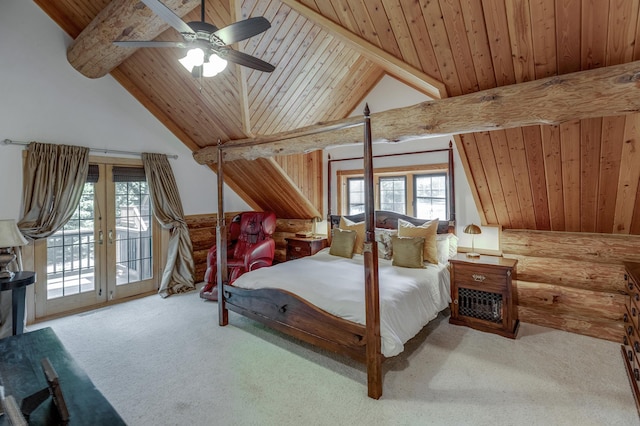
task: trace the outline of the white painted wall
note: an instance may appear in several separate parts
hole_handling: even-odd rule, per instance
[[[34,2],[21,0],[1,0],[0,5],[0,142],[6,138],[21,141],[35,141],[140,152],[154,152],[179,155],[178,160],[170,160],[180,193],[186,215],[217,212],[217,177],[210,169],[195,162],[190,151],[115,80],[108,75],[99,79],[86,78],[70,66],[66,58],[66,49],[71,40]],[[22,194],[22,147],[0,145],[0,219],[9,218],[19,219]],[[251,210],[231,189],[225,188],[225,209],[229,211]]]

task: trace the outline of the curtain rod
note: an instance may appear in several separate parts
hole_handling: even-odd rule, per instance
[[[102,149],[90,148],[90,152],[96,152],[108,154],[117,154],[128,155],[141,156],[141,153],[137,152],[126,151],[116,150]],[[9,139],[4,139],[3,144],[6,145],[18,145],[25,146],[29,145],[29,142],[11,140]],[[167,154],[167,158],[176,159],[178,158],[178,155],[171,155]]]

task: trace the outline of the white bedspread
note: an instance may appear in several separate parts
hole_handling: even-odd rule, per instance
[[[365,324],[364,282],[364,259],[362,255],[356,255],[351,259],[330,255],[328,247],[314,255],[245,273],[234,282],[234,286],[248,289],[269,288],[280,288],[291,292],[320,308],[332,314],[359,324]],[[427,269],[417,269],[392,266],[390,260],[379,259],[379,276],[382,352],[385,357],[395,356],[403,351],[405,343],[415,335],[442,310],[446,308],[450,302],[449,272],[445,265],[425,264]]]

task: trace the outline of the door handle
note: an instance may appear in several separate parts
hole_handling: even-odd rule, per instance
[[[104,236],[103,232],[101,229],[98,233],[98,241],[99,245],[101,245],[103,244]]]
[[[110,245],[111,244],[113,244],[113,230],[109,230],[108,235]]]

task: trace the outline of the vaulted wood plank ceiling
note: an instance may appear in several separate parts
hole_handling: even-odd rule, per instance
[[[231,66],[215,78],[199,80],[188,76],[176,60],[184,54],[178,49],[139,49],[111,73],[188,146],[194,150],[225,141],[286,131],[318,122],[345,118],[386,72],[421,90],[413,76],[421,76],[428,83],[443,82],[442,96],[456,96],[495,87],[640,59],[639,0],[283,0],[207,1],[207,20],[220,27],[249,16],[264,16],[272,22],[272,29],[239,45],[238,49],[277,65],[272,74]],[[455,136],[482,222],[515,228],[640,234],[640,160],[638,150],[640,116],[633,115],[579,120],[557,126],[539,126]],[[278,210],[283,217],[311,217],[322,212],[321,197],[308,195],[319,193],[322,180],[309,181],[299,170],[321,158],[301,155],[296,160],[284,159],[254,168],[249,161],[224,170],[233,188],[246,199],[253,190],[252,207]],[[74,39],[109,2],[84,0],[36,1]],[[157,39],[176,40],[178,36],[170,27]],[[197,7],[183,19],[200,20]],[[270,188],[287,188],[285,197]],[[263,177],[277,180],[274,186]]]

